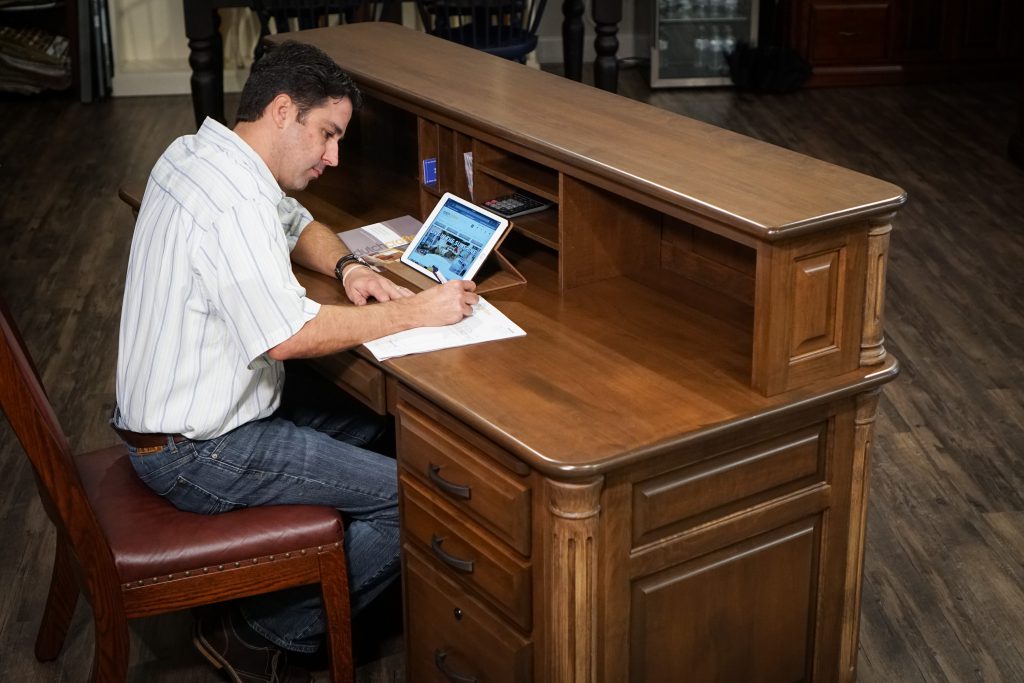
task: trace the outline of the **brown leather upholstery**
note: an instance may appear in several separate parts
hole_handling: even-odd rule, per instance
[[[310,548],[340,542],[343,537],[342,519],[337,511],[326,507],[297,505],[268,507],[256,507],[209,516],[180,511],[146,487],[136,476],[123,447],[117,446],[77,456],[75,460],[86,492],[109,543],[121,582],[127,582],[268,556],[278,552],[284,542],[293,549]]]
[[[209,516],[180,512],[137,480],[123,445],[73,457],[31,358],[4,302],[0,298],[0,404],[33,467],[40,499],[57,532],[51,584],[35,645],[35,656],[43,662],[59,656],[80,592],[88,596],[96,631],[91,681],[123,682],[127,671],[130,641],[127,620],[318,582],[324,599],[331,676],[334,683],[352,682],[350,612],[342,519],[335,509],[309,506],[262,507]]]

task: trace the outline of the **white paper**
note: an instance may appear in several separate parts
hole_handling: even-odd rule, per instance
[[[496,308],[481,297],[472,314],[456,324],[440,327],[426,327],[411,329],[368,342],[364,346],[380,361],[416,353],[420,353],[502,339],[524,336],[526,333]]]
[[[389,247],[393,247],[405,243],[402,236],[383,223],[376,223],[365,226],[361,229],[374,237],[383,244]]]
[[[464,152],[464,164],[467,181],[467,186],[471,201],[473,198],[473,152]]]

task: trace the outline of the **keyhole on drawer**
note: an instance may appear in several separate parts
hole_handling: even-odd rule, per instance
[[[453,611],[454,616],[457,621],[461,620],[463,616],[463,611],[459,608],[455,607]]]

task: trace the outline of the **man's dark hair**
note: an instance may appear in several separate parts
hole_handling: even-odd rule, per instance
[[[355,110],[361,105],[361,95],[355,83],[326,53],[314,46],[293,41],[285,41],[270,49],[253,64],[250,74],[243,88],[237,114],[237,121],[255,121],[261,117],[267,105],[280,94],[286,94],[298,105],[298,120],[302,121],[311,109],[326,104],[327,100],[349,97]]]

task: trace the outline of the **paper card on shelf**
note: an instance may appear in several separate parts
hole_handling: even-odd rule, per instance
[[[473,315],[464,318],[461,322],[447,326],[414,328],[365,343],[366,348],[380,361],[407,355],[503,339],[525,336],[525,332],[500,311],[481,297],[474,307]]]
[[[413,235],[417,233],[422,223],[409,215],[397,218],[343,232],[338,235],[352,254],[364,258],[369,258],[385,261],[397,260]]]

